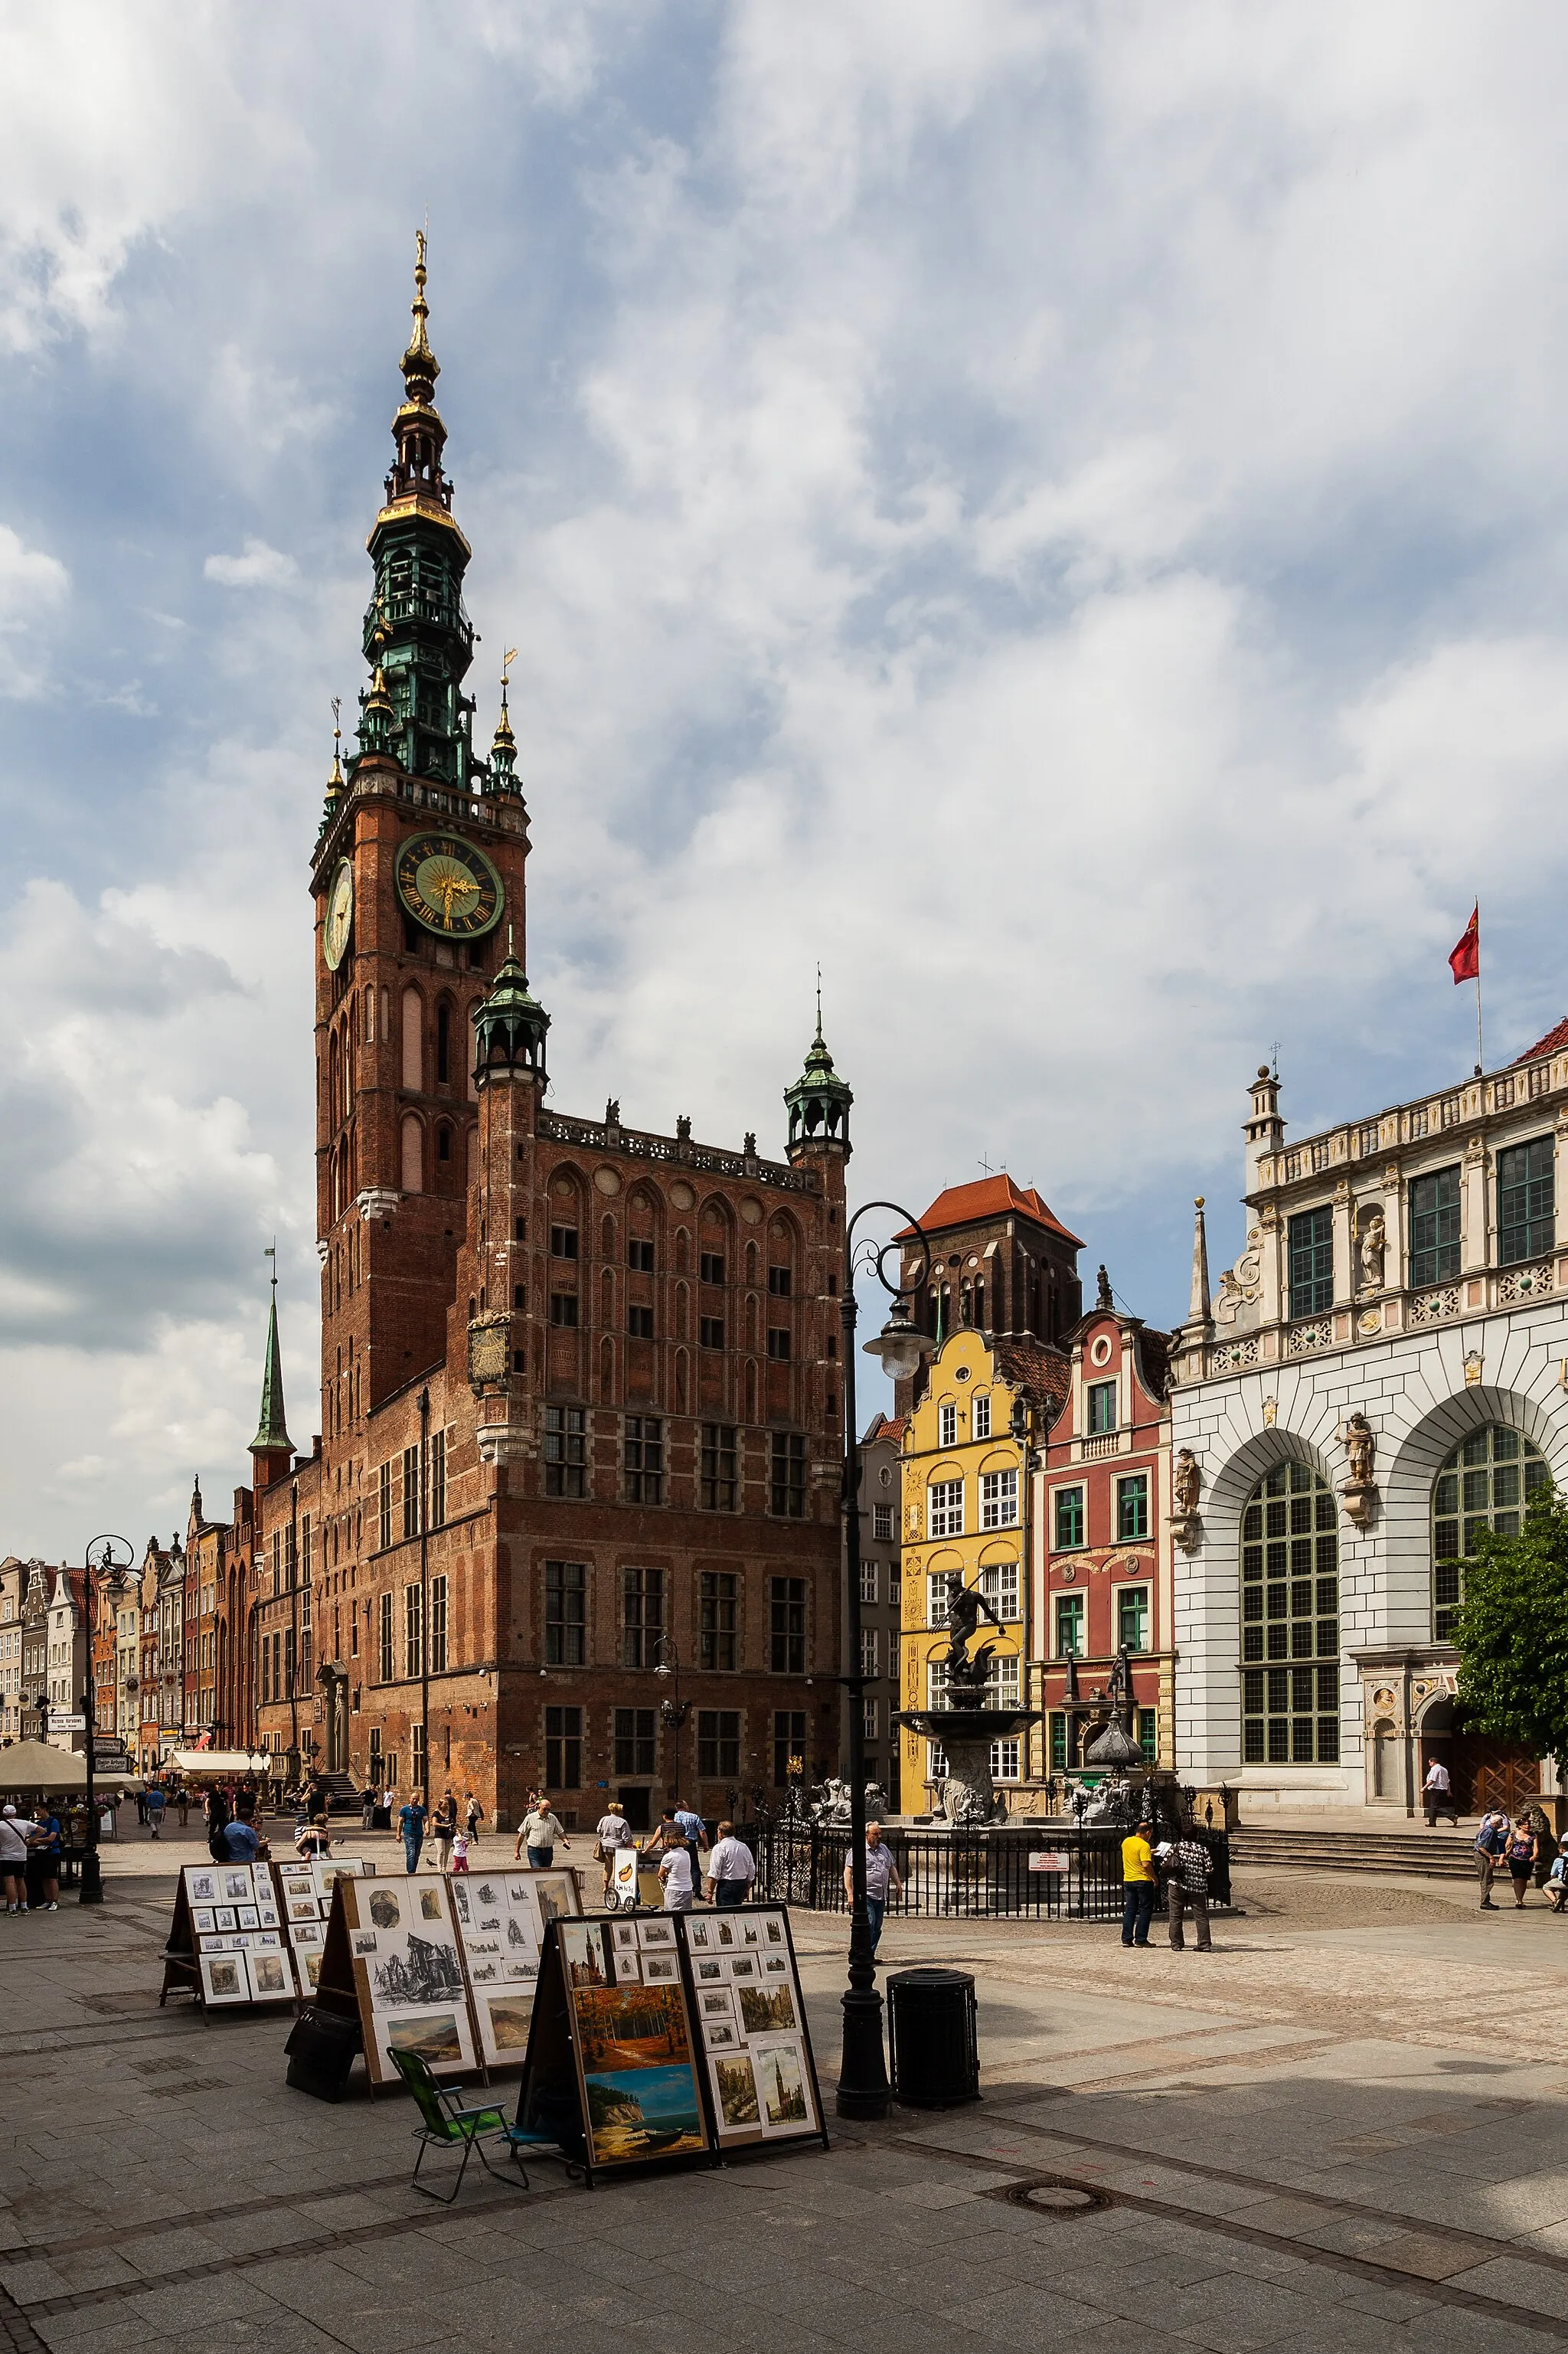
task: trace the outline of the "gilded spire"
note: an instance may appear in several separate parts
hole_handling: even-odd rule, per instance
[[[428,339],[429,305],[425,294],[428,274],[426,264],[426,235],[422,229],[417,232],[417,257],[414,275],[416,292],[411,310],[414,323],[409,343],[400,363],[409,399],[428,402],[432,398],[434,386],[440,370]]]
[[[341,805],[345,787],[341,764],[341,698],[334,696],[332,703],[334,721],[334,750],[332,769],[325,790],[322,832],[325,832]]]
[[[516,658],[516,649],[505,652],[501,676],[501,705],[493,740],[490,767],[493,789],[502,792],[517,790],[515,777],[516,744],[508,710],[508,673],[511,663]]]

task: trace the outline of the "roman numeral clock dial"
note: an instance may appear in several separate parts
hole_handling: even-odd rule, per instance
[[[482,851],[455,835],[429,833],[411,837],[398,853],[396,871],[397,893],[406,910],[420,927],[440,938],[474,938],[489,933],[499,921],[505,897],[501,875]]]

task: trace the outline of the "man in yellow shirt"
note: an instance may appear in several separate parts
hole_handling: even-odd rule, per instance
[[[1151,1846],[1142,1829],[1135,1828],[1122,1842],[1122,1872],[1125,1894],[1121,1941],[1125,1946],[1147,1946],[1157,1885]]]

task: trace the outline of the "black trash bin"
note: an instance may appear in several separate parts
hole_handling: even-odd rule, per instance
[[[299,2016],[284,2047],[290,2062],[286,2075],[286,2084],[329,2102],[340,2102],[344,2096],[353,2060],[363,2046],[358,2016],[345,2017],[312,2005]]]
[[[969,1973],[939,1967],[916,1967],[887,1978],[893,2092],[902,2105],[926,2107],[955,2105],[980,2098],[975,1981]]]

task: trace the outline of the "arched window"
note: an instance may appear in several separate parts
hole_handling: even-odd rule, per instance
[[[437,1009],[436,1075],[438,1083],[443,1085],[450,1084],[450,1044],[451,1028],[450,1005],[443,1001]]]
[[[401,1129],[401,1172],[402,1190],[407,1193],[418,1193],[423,1190],[422,1129],[418,1118],[410,1114],[405,1117]]]
[[[1438,1641],[1449,1640],[1454,1616],[1462,1597],[1462,1558],[1474,1553],[1478,1533],[1489,1527],[1506,1536],[1519,1533],[1524,1503],[1549,1480],[1548,1468],[1539,1449],[1519,1432],[1500,1426],[1488,1426],[1471,1433],[1445,1462],[1434,1485],[1432,1506],[1433,1633]]]
[[[405,991],[402,999],[402,1085],[418,1092],[423,1087],[423,1009],[421,997],[417,990],[410,988]]]
[[[1339,1639],[1337,1506],[1331,1488],[1309,1464],[1292,1460],[1277,1466],[1254,1490],[1244,1511],[1242,1527],[1243,1759],[1247,1764],[1337,1763],[1339,1758]]]

